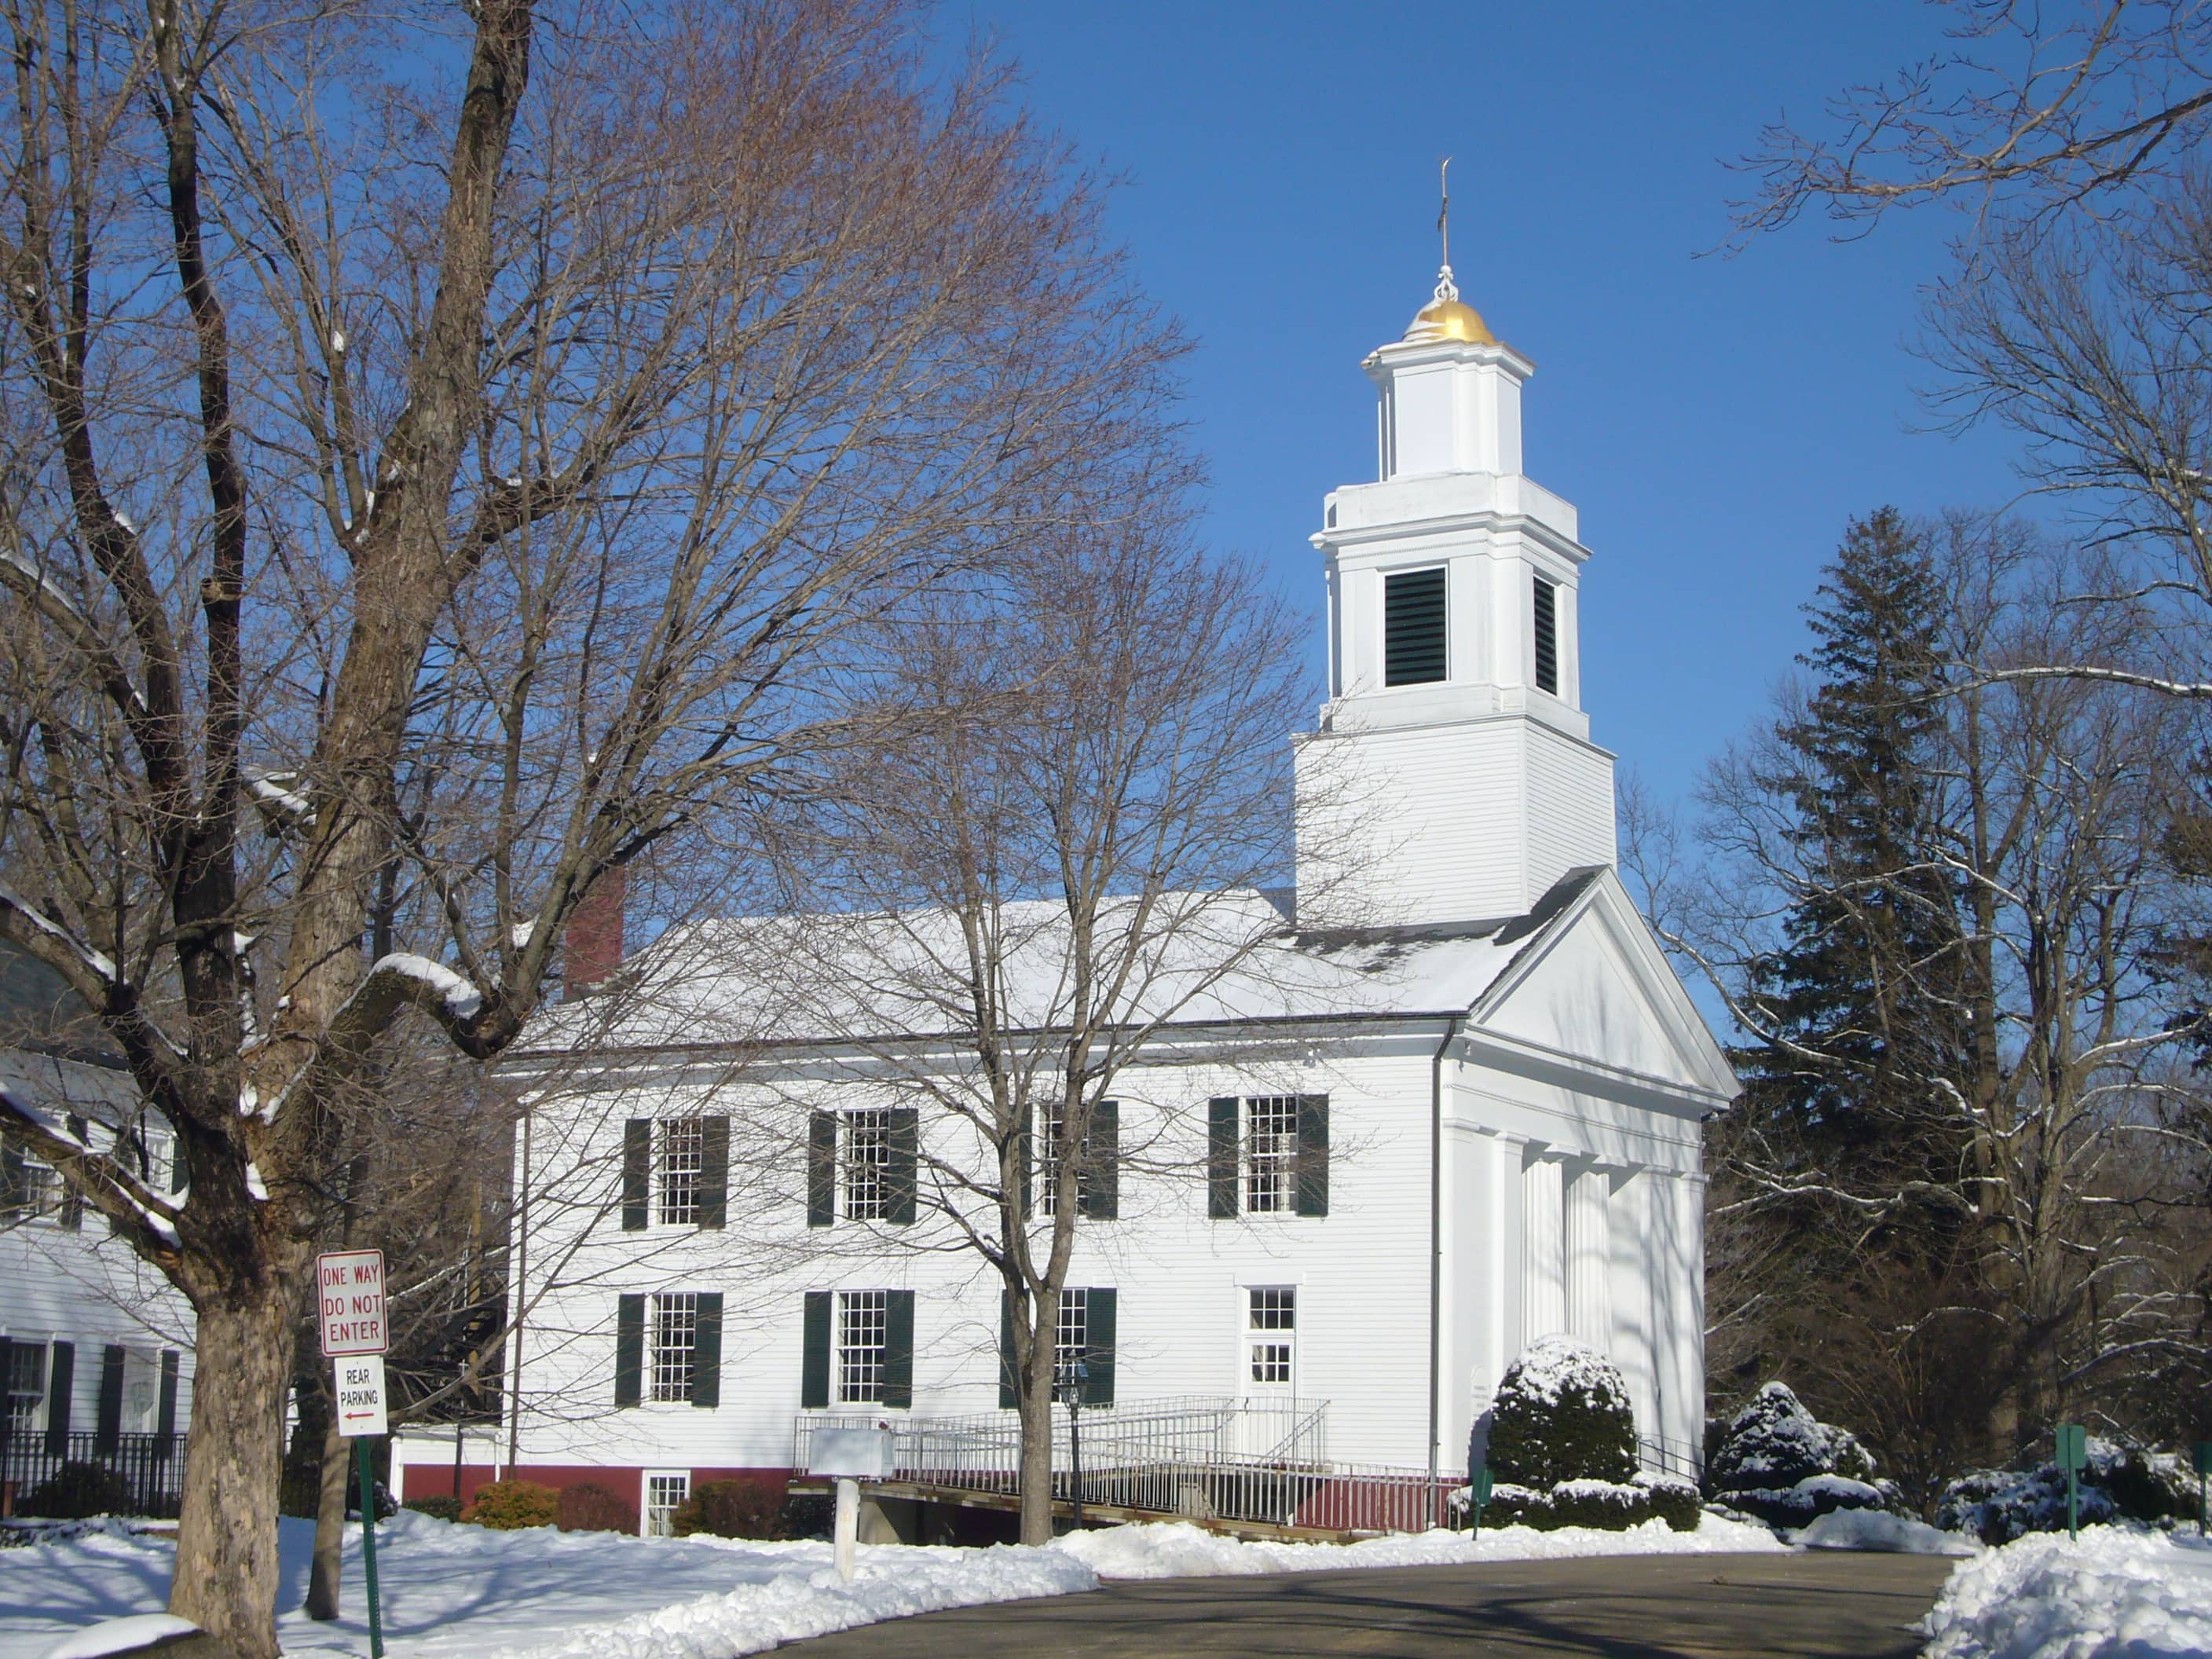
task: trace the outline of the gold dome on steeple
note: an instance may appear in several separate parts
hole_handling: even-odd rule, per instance
[[[1403,338],[1408,343],[1452,341],[1492,345],[1499,343],[1478,312],[1461,301],[1449,264],[1443,266],[1432,300],[1417,313]]]

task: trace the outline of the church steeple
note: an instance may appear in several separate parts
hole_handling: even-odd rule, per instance
[[[1575,508],[1522,474],[1521,394],[1534,364],[1501,340],[1458,295],[1447,243],[1437,289],[1402,337],[1377,348],[1362,365],[1377,388],[1378,480],[1330,493],[1314,544],[1325,556],[1328,591],[1330,698],[1300,758],[1300,888],[1335,891],[1350,922],[1443,924],[1522,914],[1567,869],[1614,858],[1611,756],[1592,745],[1580,701],[1579,577],[1585,559]],[[1382,851],[1362,818],[1403,845]],[[1316,769],[1327,765],[1340,782],[1324,788]]]

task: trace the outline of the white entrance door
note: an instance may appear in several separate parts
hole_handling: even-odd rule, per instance
[[[1241,1343],[1242,1393],[1249,1407],[1244,1415],[1243,1449],[1249,1455],[1271,1453],[1289,1433],[1297,1410],[1297,1291],[1293,1286],[1247,1286],[1244,1294],[1244,1316]]]

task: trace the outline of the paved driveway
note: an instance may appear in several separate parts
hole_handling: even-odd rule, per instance
[[[1044,1656],[1357,1656],[1416,1659],[1445,1656],[1605,1656],[1607,1659],[1713,1659],[1719,1656],[1909,1659],[1922,1645],[1911,1626],[1926,1613],[1953,1564],[1942,1559],[1813,1552],[1790,1555],[1637,1557],[1109,1583],[1098,1592],[917,1616],[791,1645],[802,1659],[1041,1659]]]

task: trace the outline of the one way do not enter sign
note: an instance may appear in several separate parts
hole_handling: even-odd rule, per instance
[[[318,1303],[320,1315],[322,1353],[328,1358],[383,1353],[388,1346],[383,1255],[379,1249],[325,1253],[317,1257]]]

